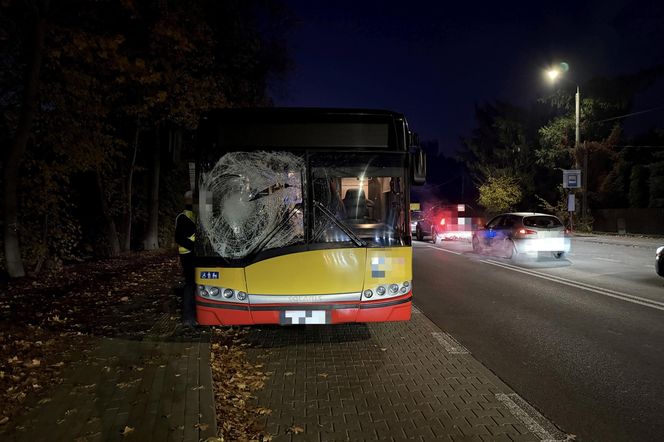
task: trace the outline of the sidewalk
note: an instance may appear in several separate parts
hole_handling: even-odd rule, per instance
[[[210,348],[205,333],[183,333],[176,319],[165,313],[161,320],[140,340],[104,337],[94,338],[88,355],[73,363],[63,374],[64,381],[47,397],[42,399],[27,415],[23,416],[2,436],[2,440],[23,441],[145,441],[198,441],[216,435],[216,428],[211,373],[209,363]]]
[[[575,232],[572,237],[575,240],[586,242],[620,245],[632,247],[648,248],[652,249],[654,258],[654,253],[657,247],[664,245],[664,236],[659,237],[653,236],[630,234],[625,235],[601,233],[577,233]]]
[[[271,412],[263,417],[264,432],[275,441],[451,440],[468,441],[515,441],[566,440],[566,436],[471,356],[468,351],[414,308],[413,318],[408,322],[305,327],[248,327],[248,357],[262,370],[270,374],[264,389],[259,392],[255,405]],[[174,317],[167,314],[140,340],[106,337],[95,338],[88,351],[63,374],[64,381],[2,435],[4,441],[199,441],[216,436],[214,399],[209,361],[210,349],[207,332],[183,333]]]
[[[258,393],[258,405],[273,410],[264,419],[265,428],[274,441],[347,441],[376,440],[515,441],[566,440],[567,436],[545,419],[482,365],[465,349],[416,309],[410,322],[363,324],[350,324],[314,327],[256,327],[249,332],[249,341],[254,345],[249,351],[250,360],[264,364],[264,370],[272,374],[263,390]]]

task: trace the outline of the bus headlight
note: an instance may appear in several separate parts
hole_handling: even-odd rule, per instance
[[[199,285],[198,288],[198,294],[203,297],[208,297],[209,295],[207,291],[205,286],[201,285]]]
[[[403,282],[402,286],[403,284],[403,288],[404,287],[408,288],[410,284],[409,281],[404,281],[406,282]]]
[[[209,293],[211,297],[218,297],[220,293],[220,291],[218,287],[212,287],[209,289]]]
[[[396,284],[391,284],[389,287],[390,292],[393,294],[394,294],[398,293],[399,289],[399,286]]]
[[[364,297],[369,298],[371,298],[373,295],[373,291],[369,289],[368,289],[364,291]]]
[[[225,298],[229,298],[233,297],[234,293],[234,292],[232,289],[228,288],[224,290],[223,295]]]
[[[386,292],[386,290],[384,286],[378,286],[376,290],[376,292],[379,296],[383,296]]]
[[[238,300],[243,301],[247,298],[247,293],[243,292],[244,291],[239,291],[236,296]]]

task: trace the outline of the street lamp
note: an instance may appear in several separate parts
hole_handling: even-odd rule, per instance
[[[576,151],[577,153],[580,145],[580,89],[578,85],[576,86],[575,103],[575,145]],[[565,63],[561,63],[561,67],[555,67],[548,70],[546,74],[550,81],[553,83],[560,78],[564,71],[566,72],[569,66]],[[575,167],[577,170],[579,166],[577,157],[575,154]]]
[[[580,145],[580,89],[577,83],[576,87],[575,102],[575,153],[574,157],[575,161],[575,169],[579,169],[578,157],[577,155]],[[568,71],[569,67],[567,63],[562,63],[557,67],[553,67],[546,71],[546,75],[550,81],[553,83],[562,76],[563,73]],[[583,189],[582,194],[581,214],[585,219],[585,212],[587,209],[587,188],[586,190],[587,180],[586,158],[587,152],[584,156],[584,170],[582,176]]]

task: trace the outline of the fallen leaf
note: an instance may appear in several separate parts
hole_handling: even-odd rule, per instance
[[[296,425],[293,425],[287,429],[286,432],[287,433],[297,434],[305,432],[303,428]]]
[[[284,376],[291,376],[295,373],[291,372],[286,372],[285,371]]]
[[[328,376],[328,374],[326,373],[319,373],[318,376],[323,378],[327,378]]]
[[[0,425],[4,425],[9,422],[9,417],[5,416],[0,419]]]
[[[208,424],[202,423],[198,423],[194,425],[194,428],[200,429],[202,431],[206,431],[209,426]]]
[[[125,426],[121,433],[122,436],[126,436],[134,431],[134,429],[133,427]]]
[[[33,368],[38,367],[42,364],[41,363],[39,359],[32,359],[31,361],[27,362],[24,364],[26,368]]]

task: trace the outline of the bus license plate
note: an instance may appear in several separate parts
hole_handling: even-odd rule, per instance
[[[288,310],[280,312],[280,325],[287,325],[310,324],[327,324],[331,323],[331,316],[329,311],[325,310]]]

